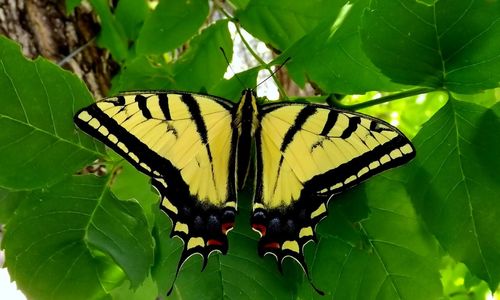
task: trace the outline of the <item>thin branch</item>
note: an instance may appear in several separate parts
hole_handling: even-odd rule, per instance
[[[218,1],[213,1],[213,3],[218,10],[229,20],[234,22],[235,20],[235,18],[228,12],[227,12],[223,6],[223,4]]]
[[[57,63],[58,66],[62,66],[63,65],[73,58],[75,56],[86,48],[92,43],[95,41],[96,37],[91,38],[89,41],[72,52]]]
[[[343,104],[331,95],[325,100],[329,105],[343,109],[349,110],[353,110],[353,111],[392,101],[401,99],[422,94],[430,93],[431,92],[437,91],[440,89],[430,88],[418,88],[386,96],[371,100],[356,104],[350,105]]]

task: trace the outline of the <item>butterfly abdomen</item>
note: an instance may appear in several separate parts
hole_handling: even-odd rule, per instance
[[[258,123],[257,116],[256,96],[254,92],[248,89],[243,92],[238,106],[235,106],[236,111],[234,113],[235,115],[233,127],[238,130],[238,139],[236,147],[237,159],[237,184],[239,191],[243,188],[248,176],[251,157],[251,153],[253,137]]]

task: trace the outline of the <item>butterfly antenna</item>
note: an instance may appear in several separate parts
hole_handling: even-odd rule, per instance
[[[285,61],[278,66],[275,71],[274,71],[267,77],[259,83],[252,89],[255,90],[262,84],[270,78],[274,76],[282,67],[292,59],[289,56]]]
[[[229,68],[236,78],[239,81],[243,88],[245,88],[245,86],[244,84],[235,71],[233,70],[229,60],[223,48],[221,47],[219,47],[224,57]]]

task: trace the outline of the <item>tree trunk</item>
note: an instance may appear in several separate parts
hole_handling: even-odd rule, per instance
[[[99,30],[99,25],[89,6],[81,3],[69,16],[66,12],[64,0],[0,0],[0,33],[21,44],[23,54],[31,59],[40,55],[60,65],[76,74],[85,81],[89,89],[96,98],[102,98],[109,90],[111,77],[117,70],[117,65],[110,58],[106,50],[98,48],[94,42]]]

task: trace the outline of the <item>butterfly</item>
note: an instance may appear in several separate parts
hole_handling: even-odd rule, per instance
[[[359,113],[335,109],[326,105],[285,102],[258,104],[255,92],[250,89],[245,89],[238,104],[215,96],[175,91],[131,92],[104,99],[77,112],[73,120],[84,132],[98,139],[132,163],[138,170],[151,177],[152,184],[160,193],[160,207],[172,220],[171,236],[178,236],[185,244],[177,267],[176,278],[184,262],[193,254],[201,254],[205,268],[210,253],[218,251],[225,255],[228,250],[228,232],[233,228],[237,210],[238,194],[248,177],[251,161],[255,162],[255,181],[251,220],[252,229],[259,234],[258,251],[259,255],[272,254],[277,258],[279,270],[285,257],[290,256],[299,263],[311,283],[303,249],[306,243],[317,240],[315,227],[327,214],[328,203],[332,196],[341,192],[380,172],[407,162],[415,156],[415,149],[409,140],[396,128],[381,120]],[[252,161],[252,146],[256,155]]]

